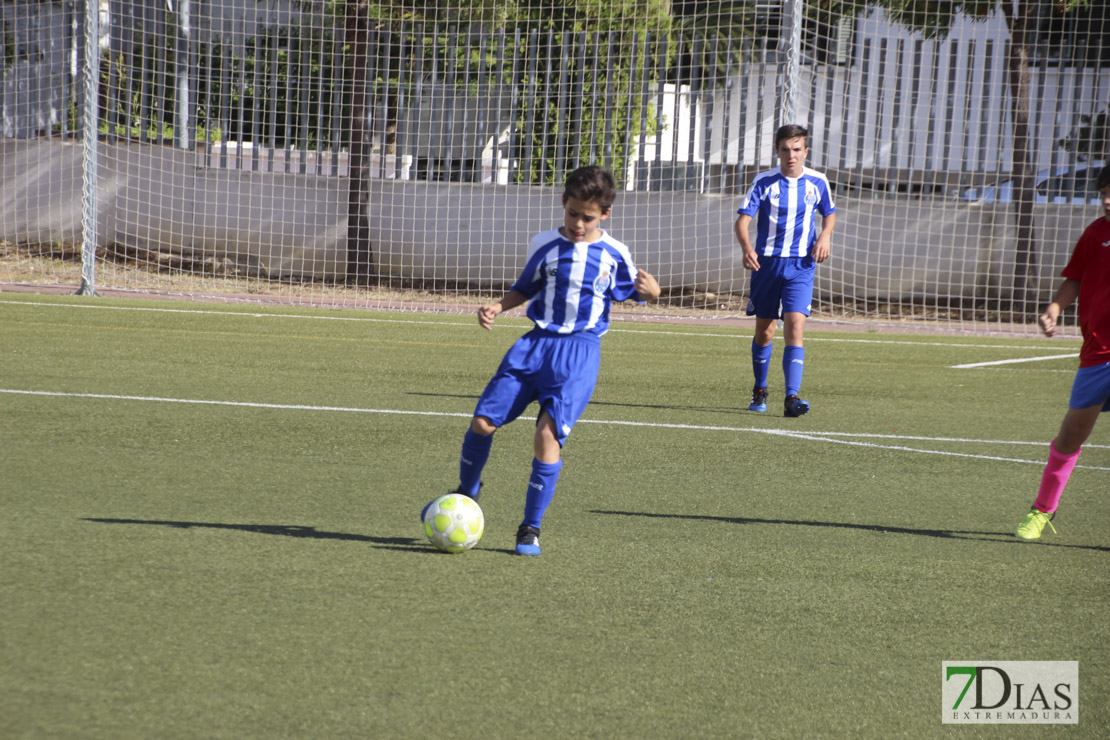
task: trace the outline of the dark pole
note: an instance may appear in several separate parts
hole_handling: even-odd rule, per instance
[[[1013,320],[1023,320],[1026,314],[1037,309],[1037,257],[1035,249],[1033,204],[1034,200],[1030,138],[1030,90],[1029,49],[1033,31],[1035,3],[1024,2],[1015,10],[1002,3],[1008,21],[1011,38],[1008,60],[1008,67],[1013,119],[1013,205],[1015,209],[1016,238],[1015,243],[1015,270],[1012,303],[1012,310],[1018,313]]]
[[[370,133],[368,122],[369,107],[368,80],[369,61],[368,56],[368,14],[365,0],[347,0],[345,7],[345,34],[348,47],[347,76],[351,90],[350,108],[351,118],[349,129],[347,254],[346,281],[348,285],[369,285],[373,267],[372,247],[369,237],[368,212],[369,191],[368,174],[368,161]]]

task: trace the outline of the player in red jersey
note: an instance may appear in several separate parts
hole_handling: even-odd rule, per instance
[[[1027,540],[1038,540],[1046,524],[1055,532],[1050,522],[1084,443],[1090,435],[1101,412],[1110,411],[1110,164],[1101,170],[1097,183],[1104,215],[1087,227],[1078,241],[1068,263],[1061,274],[1064,279],[1051,303],[1038,320],[1045,336],[1054,336],[1060,312],[1078,298],[1078,319],[1083,338],[1080,361],[1071,392],[1069,407],[1057,436],[1050,445],[1050,451],[1036,501],[1015,532],[1018,537]]]

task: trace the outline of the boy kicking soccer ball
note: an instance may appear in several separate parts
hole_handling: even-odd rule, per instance
[[[480,397],[462,445],[458,492],[478,499],[483,469],[489,457],[495,430],[519,417],[534,400],[540,405],[534,438],[534,456],[525,498],[524,516],[517,532],[515,554],[533,556],[540,555],[539,537],[542,518],[552,500],[562,465],[561,450],[577,420],[585,410],[593,392],[600,367],[600,339],[609,329],[609,312],[612,301],[656,299],[661,289],[653,275],[636,268],[628,248],[601,229],[617,193],[612,173],[596,165],[579,168],[568,176],[562,198],[563,226],[533,236],[523,272],[500,301],[478,309],[479,326],[490,331],[496,316],[530,301],[526,313],[536,326],[513,344]]]
[[[1087,227],[1077,242],[1070,259],[1061,274],[1064,279],[1051,303],[1038,321],[1045,336],[1054,336],[1060,312],[1078,298],[1078,318],[1083,339],[1079,366],[1073,383],[1068,408],[1057,436],[1050,444],[1049,458],[1043,473],[1038,495],[1032,507],[1017,528],[1016,535],[1023,540],[1037,540],[1046,525],[1055,532],[1051,522],[1061,496],[1080,453],[1081,447],[1092,431],[1101,412],[1110,411],[1110,165],[1101,170],[1097,180],[1103,215]]]

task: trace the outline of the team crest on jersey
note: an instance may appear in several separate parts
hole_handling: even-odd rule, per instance
[[[596,294],[603,294],[609,287],[611,282],[609,270],[603,270],[594,281],[593,285],[593,289]]]
[[[807,206],[812,206],[816,203],[818,198],[817,193],[815,189],[807,187],[805,196],[804,201]]]

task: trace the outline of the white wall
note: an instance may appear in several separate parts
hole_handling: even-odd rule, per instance
[[[347,182],[344,178],[197,168],[196,154],[167,147],[104,145],[99,153],[98,195],[100,248],[158,261],[167,256],[227,262],[267,279],[336,279],[346,272]],[[896,199],[840,199],[833,260],[819,268],[818,289],[838,296],[883,297],[1004,294],[1013,271],[1011,220],[1007,207]],[[560,224],[559,191],[555,189],[372,180],[369,200],[370,236],[379,269],[397,277],[454,281],[503,286],[517,278],[531,234]],[[664,288],[688,288],[716,292],[745,292],[748,277],[732,230],[738,199],[685,193],[621,193],[606,228],[631,247],[638,263],[658,276]],[[19,244],[82,243],[82,150],[79,145],[37,141],[0,141],[0,239]],[[1093,217],[1088,207],[1038,206],[1036,215],[1041,256],[1041,290],[1049,293],[1077,235]]]

